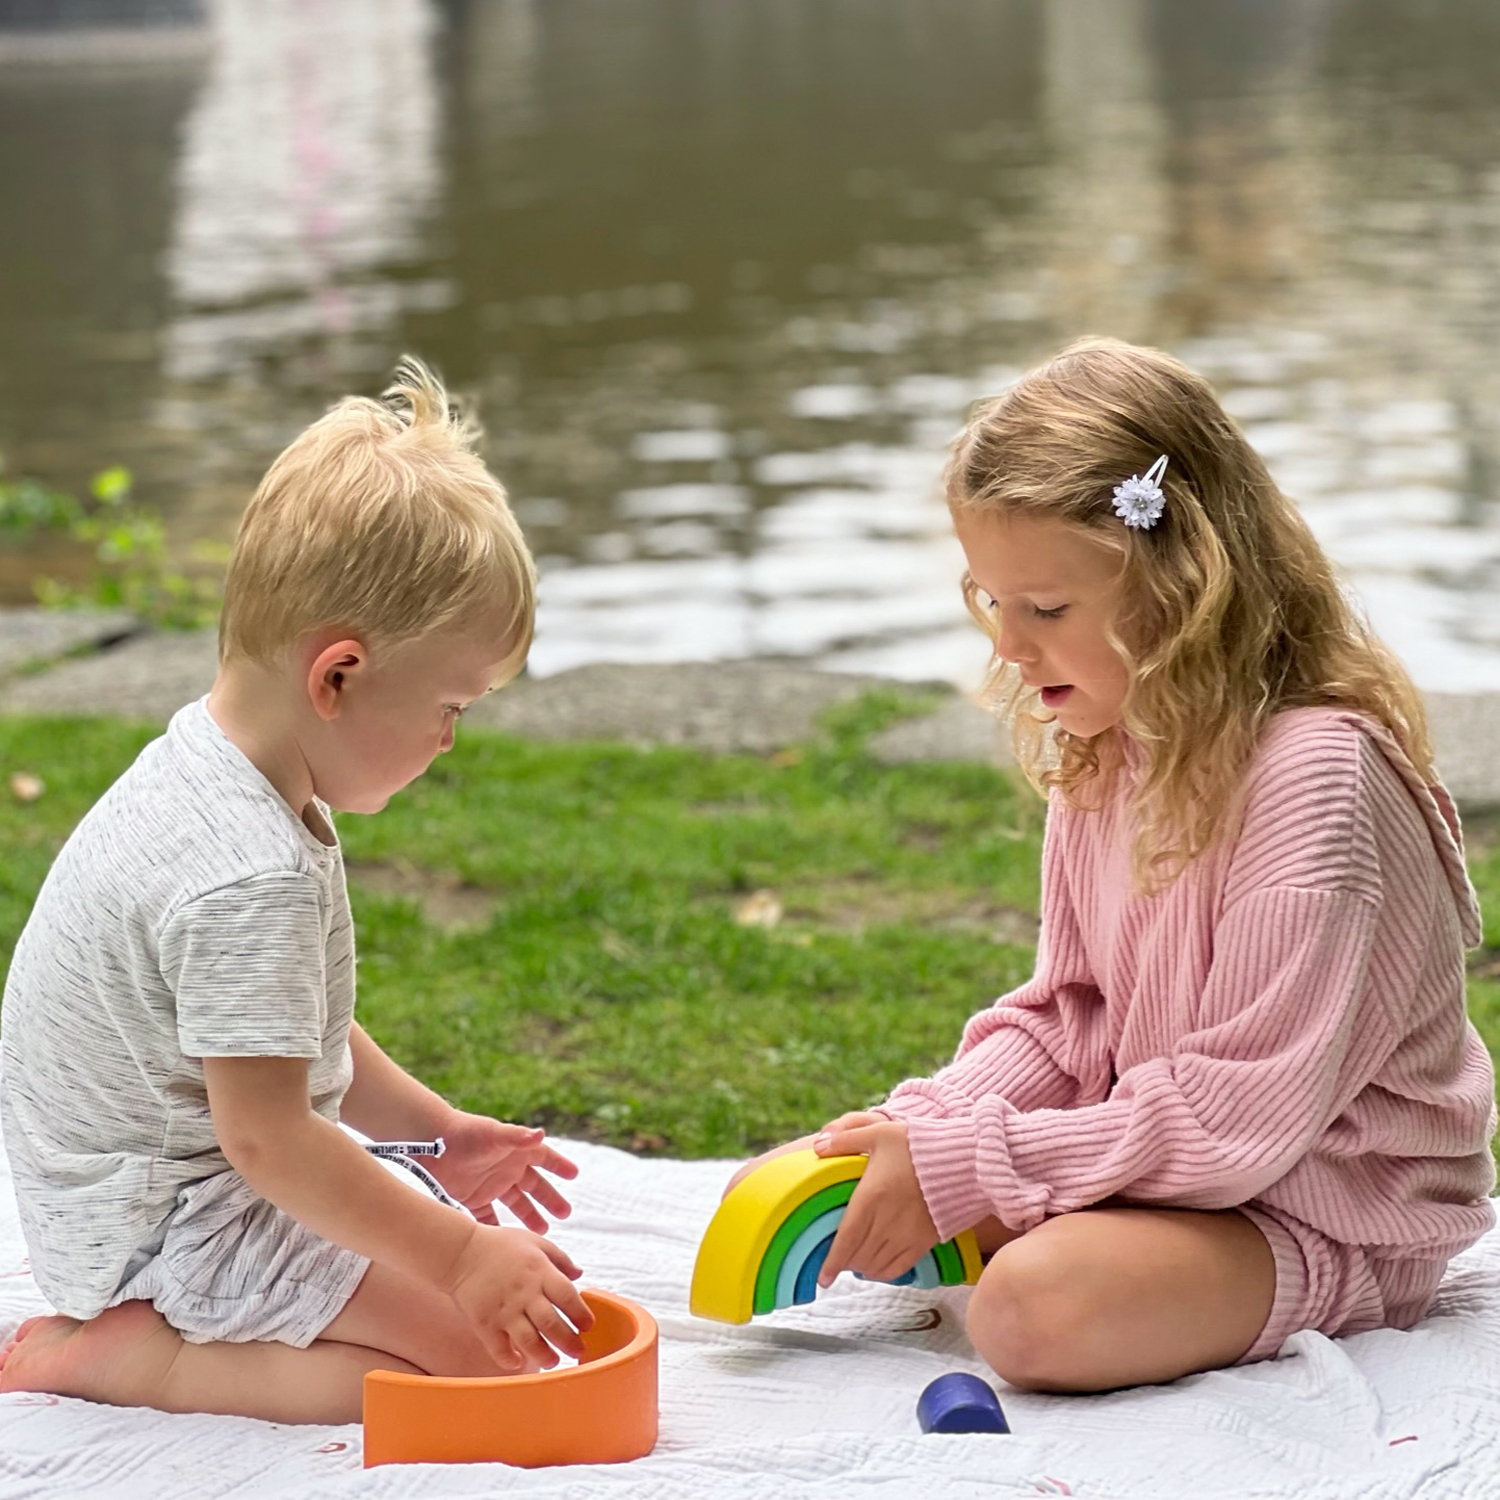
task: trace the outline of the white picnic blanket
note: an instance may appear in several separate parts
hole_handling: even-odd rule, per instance
[[[217,1500],[336,1500],[340,1497],[553,1497],[557,1500],[838,1500],[1063,1495],[1151,1500],[1282,1497],[1304,1500],[1429,1500],[1500,1495],[1500,1231],[1454,1263],[1432,1315],[1412,1333],[1376,1332],[1337,1342],[1307,1332],[1291,1338],[1276,1361],[1110,1395],[1061,1398],[1000,1391],[1012,1435],[923,1436],[914,1413],[922,1387],[946,1370],[983,1371],[961,1332],[962,1289],[921,1293],[843,1280],[815,1304],[729,1329],[689,1316],[686,1292],[698,1240],[730,1169],[726,1163],[643,1160],[604,1147],[570,1145],[581,1167],[575,1215],[556,1236],[586,1268],[585,1281],[635,1297],[655,1313],[661,1328],[661,1438],[654,1455],[627,1465],[522,1471],[492,1465],[362,1468],[359,1427],[278,1427],[246,1419],[160,1414],[22,1394],[0,1395],[0,1496],[7,1500]],[[0,1340],[44,1304],[26,1269],[6,1161],[0,1152]]]

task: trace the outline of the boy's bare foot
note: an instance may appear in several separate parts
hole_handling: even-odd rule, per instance
[[[86,1323],[59,1315],[30,1318],[21,1325],[14,1340],[0,1354],[0,1393],[29,1390],[125,1405],[152,1404],[181,1345],[180,1337],[149,1303],[137,1301],[111,1308]]]
[[[21,1339],[25,1337],[34,1324],[43,1320],[38,1316],[23,1321],[16,1332],[0,1349],[0,1372],[3,1370],[9,1356]],[[0,1383],[0,1391],[5,1390],[4,1386]]]

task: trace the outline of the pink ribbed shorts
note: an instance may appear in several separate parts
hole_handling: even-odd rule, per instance
[[[1272,1308],[1261,1334],[1238,1363],[1249,1363],[1274,1356],[1289,1335],[1309,1328],[1333,1337],[1384,1327],[1408,1329],[1426,1313],[1446,1269],[1447,1259],[1382,1259],[1364,1247],[1342,1243],[1274,1207],[1257,1202],[1240,1206],[1239,1211],[1263,1232],[1275,1257],[1276,1285]]]

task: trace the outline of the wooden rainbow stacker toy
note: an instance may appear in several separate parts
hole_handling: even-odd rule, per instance
[[[772,1158],[737,1184],[719,1205],[700,1243],[691,1286],[690,1309],[695,1316],[738,1325],[779,1308],[812,1302],[817,1292],[817,1278],[849,1201],[868,1161],[864,1156],[820,1157],[809,1149]],[[929,1288],[976,1283],[982,1267],[974,1235],[967,1231],[935,1246],[912,1269],[892,1284]]]

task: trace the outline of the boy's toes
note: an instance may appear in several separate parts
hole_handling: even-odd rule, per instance
[[[14,1338],[0,1354],[0,1392],[47,1390],[52,1389],[54,1379],[65,1366],[67,1345],[80,1326],[76,1320],[56,1315],[44,1315],[28,1319],[21,1324]]]
[[[38,1315],[23,1321],[14,1335],[0,1346],[0,1370],[3,1370],[8,1358],[33,1327],[42,1321],[42,1316]]]

